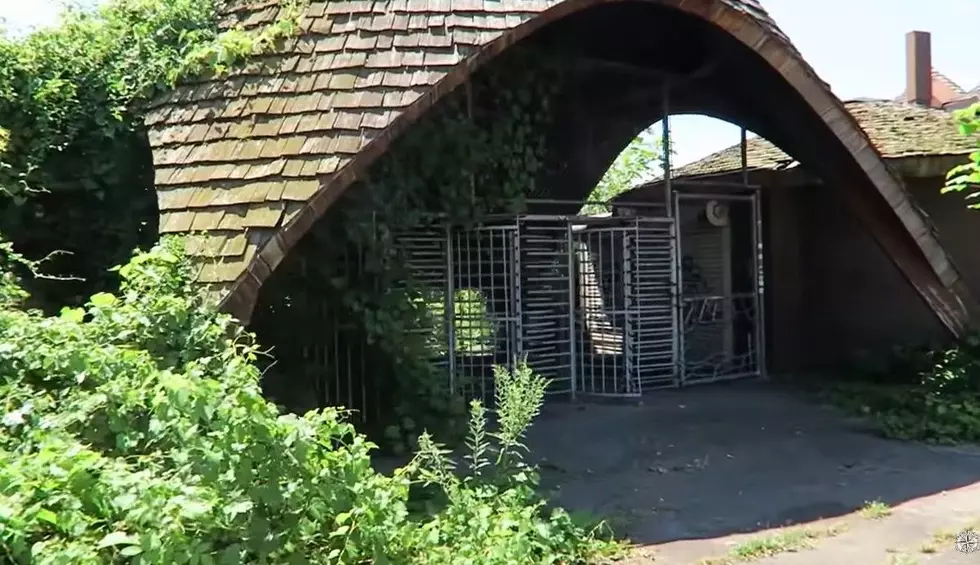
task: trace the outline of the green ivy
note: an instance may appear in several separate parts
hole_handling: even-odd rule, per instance
[[[296,264],[280,266],[273,278],[262,291],[273,314],[257,332],[280,352],[291,347],[299,357],[298,344],[322,339],[324,326],[312,317],[317,300],[333,300],[328,309],[354,324],[370,347],[374,385],[386,391],[379,411],[388,425],[383,434],[386,447],[402,453],[415,446],[420,429],[433,430],[442,441],[457,442],[465,426],[465,402],[448,390],[449,374],[432,360],[445,355],[445,288],[428,287],[409,270],[407,258],[398,243],[403,234],[428,226],[471,226],[491,214],[520,211],[544,171],[545,137],[562,75],[547,62],[522,53],[500,60],[453,93],[398,139],[358,185],[352,187],[313,231],[297,255],[308,256],[307,265],[315,264],[315,275]],[[474,321],[471,332],[456,332],[464,347],[485,348],[493,332],[488,322]],[[464,292],[454,314],[460,318],[478,316],[485,303]],[[345,266],[346,256],[361,255],[364,261],[356,273]],[[326,289],[310,281],[313,276],[329,285]],[[334,377],[313,372],[313,379]],[[285,333],[283,326],[297,328],[296,332]],[[278,372],[298,372],[294,366]],[[284,322],[283,316],[293,316],[293,322]]]
[[[432,222],[435,217],[445,224],[466,227],[483,220],[488,214],[523,210],[525,197],[535,192],[535,184],[543,170],[545,143],[551,101],[555,96],[560,80],[545,61],[526,56],[517,56],[499,63],[446,103],[437,115],[412,129],[370,175],[349,206],[344,224],[352,244],[365,250],[364,270],[375,284],[340,288],[352,310],[362,318],[367,336],[385,352],[396,377],[396,412],[409,416],[413,423],[438,431],[449,441],[459,438],[466,424],[460,417],[460,399],[452,397],[447,373],[431,362],[445,345],[432,343],[418,328],[441,328],[444,322],[441,294],[414,279],[414,274],[407,270],[407,258],[396,243],[400,235]],[[413,446],[416,429],[397,424],[406,445]],[[390,426],[385,437],[397,437]],[[404,443],[395,441],[396,450]]]
[[[36,299],[41,305],[83,300],[89,293],[111,287],[113,279],[104,275],[108,267],[123,260],[133,247],[152,243],[156,236],[157,213],[150,151],[142,123],[145,104],[154,96],[193,76],[225,72],[243,59],[271,48],[277,41],[297,31],[301,3],[289,2],[282,18],[264,28],[248,31],[236,27],[222,31],[217,28],[219,0],[110,0],[96,10],[66,10],[56,28],[38,30],[22,38],[0,36],[0,191],[10,196],[0,207],[0,228],[27,256],[44,256],[56,250],[70,251],[48,264],[49,273],[81,278],[73,284],[49,284],[43,280],[31,282]]]

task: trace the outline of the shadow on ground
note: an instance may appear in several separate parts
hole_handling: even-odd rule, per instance
[[[980,482],[980,451],[932,447],[883,439],[874,435],[865,425],[798,393],[759,383],[741,383],[652,393],[640,405],[548,404],[530,432],[529,448],[542,469],[543,488],[552,490],[552,500],[568,509],[608,519],[617,534],[640,544],[656,544],[685,539],[709,538],[838,516],[858,510],[867,501],[879,499],[891,505]]]

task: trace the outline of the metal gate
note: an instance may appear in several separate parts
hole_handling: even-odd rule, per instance
[[[569,224],[569,239],[572,246],[576,271],[571,284],[574,293],[573,316],[576,331],[573,333],[578,391],[585,395],[608,396],[637,396],[647,389],[673,385],[677,353],[673,330],[676,324],[675,295],[673,288],[674,238],[672,221],[666,218],[613,217],[600,219],[578,218]]]
[[[764,375],[763,283],[761,226],[758,193],[733,195],[677,192],[673,195],[678,237],[677,283],[680,297],[678,334],[681,361],[678,368],[679,385],[709,382]]]
[[[595,217],[522,215],[499,218],[474,227],[440,226],[419,229],[399,239],[414,278],[432,291],[426,295],[438,320],[437,329],[419,328],[432,336],[433,363],[446,368],[451,387],[470,398],[493,399],[493,366],[525,361],[550,382],[549,395],[616,397],[636,397],[646,390],[759,375],[763,370],[761,238],[757,195],[675,193],[670,216]]]
[[[453,388],[468,397],[492,399],[493,366],[525,361],[538,373],[550,380],[550,395],[626,397],[639,395],[645,389],[676,385],[677,345],[676,337],[677,299],[674,277],[675,252],[673,222],[667,218],[598,218],[524,215],[490,222],[474,227],[422,227],[398,238],[414,279],[430,290],[422,298],[438,320],[435,328],[418,328],[432,336],[433,363],[446,368]]]

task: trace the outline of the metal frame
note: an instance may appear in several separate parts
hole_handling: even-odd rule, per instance
[[[549,397],[633,399],[653,389],[765,375],[765,334],[762,226],[758,187],[712,192],[688,183],[675,183],[669,203],[629,216],[593,217],[569,215],[525,214],[493,217],[476,226],[451,226],[438,219],[394,238],[421,300],[430,313],[414,332],[432,346],[432,364],[447,371],[447,386],[466,397],[494,402],[493,367],[526,360],[536,372],[550,379]],[[701,206],[711,199],[747,206],[752,224],[747,231],[752,278],[750,291],[702,296],[685,281],[684,254],[691,242],[684,224],[689,206]],[[739,371],[722,362],[700,365],[686,324],[692,303],[699,300],[732,305],[740,300],[751,312],[753,338]],[[354,365],[339,362],[340,357],[358,355],[358,351],[335,351],[337,372],[356,372]],[[329,397],[367,411],[369,401],[362,390],[359,399]],[[338,387],[352,376],[336,374],[330,386]],[[674,216],[664,216],[666,207]]]
[[[689,256],[686,251],[683,225],[677,225],[677,252],[675,261],[676,285],[679,300],[677,304],[679,351],[678,379],[683,385],[765,376],[765,321],[763,308],[764,278],[762,258],[763,247],[758,187],[743,186],[749,194],[709,193],[674,190],[673,205],[679,219],[686,207],[693,205],[700,207],[712,200],[724,202],[730,205],[740,203],[750,211],[748,228],[751,234],[748,251],[752,261],[751,269],[752,283],[750,291],[737,293],[730,291],[730,273],[724,273],[723,289],[711,292],[685,288],[684,273],[684,258]],[[741,358],[740,364],[732,359],[737,356],[733,351],[723,351],[727,356],[718,361],[711,359],[700,359],[692,338],[696,325],[704,326],[718,320],[705,320],[700,315],[709,304],[711,312],[716,312],[715,307],[720,306],[723,312],[721,331],[732,334],[738,316],[744,316],[752,326],[746,351],[737,355]],[[716,251],[721,254],[721,264],[727,268],[731,265],[731,244],[723,239]],[[752,307],[747,311],[734,312],[736,302],[749,302]],[[696,309],[699,313],[696,323],[692,323],[690,313]],[[729,337],[724,338],[727,347]]]
[[[575,309],[576,328],[579,389],[586,395],[604,397],[637,397],[646,389],[674,385],[673,368],[676,362],[676,350],[673,340],[674,315],[672,308],[672,268],[674,251],[672,219],[663,217],[615,217],[611,218],[575,218],[571,220],[571,231],[576,252],[578,299]]]
[[[757,355],[758,377],[768,381],[768,374],[766,370],[767,358],[766,339],[765,290],[764,255],[764,240],[762,207],[760,191],[754,193],[752,216],[755,251],[754,255],[755,277],[754,283],[756,312],[757,320],[756,326],[758,350]],[[743,151],[744,147],[744,127],[743,129]],[[743,171],[745,166],[743,161]]]
[[[437,230],[402,238],[415,279],[444,290],[444,346],[436,349],[445,357],[434,361],[448,368],[449,386],[468,397],[489,401],[494,397],[492,371],[495,365],[511,366],[521,359],[551,381],[550,396],[630,398],[652,389],[765,375],[764,275],[762,271],[762,229],[758,187],[747,187],[735,194],[728,186],[708,193],[703,186],[676,183],[666,208],[675,216],[663,216],[663,206],[650,215],[595,217],[567,215],[525,214],[493,217],[475,227],[441,226]],[[684,276],[686,247],[694,244],[684,222],[692,206],[701,208],[711,199],[746,208],[748,248],[740,249],[751,262],[751,289],[733,292],[728,282],[707,292],[690,287]],[[708,357],[698,350],[691,317],[697,307],[701,326],[716,325],[716,331],[717,348]],[[719,236],[714,245],[720,265],[730,269],[731,242]],[[751,324],[750,336],[743,329]],[[721,279],[731,281],[730,272]]]
[[[468,397],[489,399],[494,396],[492,372],[495,365],[511,366],[522,350],[522,307],[521,282],[518,277],[521,263],[520,243],[516,235],[518,226],[512,222],[498,222],[465,229],[446,225],[447,243],[446,257],[450,266],[446,294],[447,299],[452,301],[452,307],[446,306],[448,332],[446,354],[449,360],[449,386]]]
[[[524,361],[552,382],[547,394],[575,399],[583,397],[634,398],[651,389],[766,375],[762,214],[758,187],[749,186],[745,129],[741,137],[742,183],[678,180],[671,179],[669,85],[664,88],[664,203],[629,203],[630,215],[590,216],[542,214],[498,215],[473,226],[453,226],[438,218],[396,238],[412,280],[420,285],[423,305],[437,314],[433,323],[413,330],[431,341],[434,364],[447,370],[449,388],[467,397],[493,402],[493,367]],[[734,293],[727,282],[716,292],[702,293],[686,284],[684,269],[686,246],[693,245],[684,223],[688,209],[712,200],[748,207],[751,268],[751,291]],[[720,362],[699,360],[688,318],[696,304],[720,306],[725,357]],[[751,329],[741,364],[734,363],[735,334],[736,302],[748,304]],[[583,203],[554,200],[528,200],[526,204],[539,209],[580,209]],[[729,271],[731,266],[731,241],[721,237],[716,250]],[[721,279],[731,281],[730,272]]]
[[[522,326],[520,330],[521,348],[518,353],[537,373],[551,380],[550,394],[574,394],[576,382],[572,370],[574,354],[569,344],[574,340],[570,317],[569,285],[573,275],[569,268],[570,242],[568,238],[568,222],[560,216],[531,216],[523,215],[516,218],[518,229],[517,237],[520,245],[520,268],[516,275],[520,286]]]
[[[525,214],[491,218],[478,226],[427,226],[397,239],[414,280],[433,290],[425,295],[442,299],[428,307],[442,309],[441,328],[418,328],[445,341],[434,345],[434,362],[447,369],[450,387],[467,397],[492,400],[492,366],[511,366],[520,359],[551,381],[549,395],[590,396],[618,398],[635,397],[647,389],[677,385],[672,369],[677,365],[675,294],[674,290],[675,232],[671,217],[595,217]]]

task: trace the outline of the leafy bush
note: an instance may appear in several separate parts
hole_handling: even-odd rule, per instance
[[[39,304],[83,301],[89,293],[112,288],[115,280],[104,275],[108,267],[125,260],[131,248],[150,244],[156,239],[157,207],[151,154],[143,119],[146,103],[156,94],[196,75],[221,71],[296,31],[296,1],[283,0],[283,18],[257,30],[217,29],[220,0],[106,0],[97,8],[64,10],[58,26],[37,31],[23,37],[0,36],[0,193],[12,196],[0,203],[0,228],[26,255],[43,256],[55,250],[70,251],[48,265],[48,273],[76,276],[72,283],[50,283],[44,279],[28,280]]]
[[[496,402],[500,431],[487,433],[487,412],[478,400],[471,403],[469,431],[466,443],[468,450],[463,466],[456,463],[425,434],[421,437],[419,454],[408,468],[427,486],[435,486],[441,503],[413,534],[414,546],[425,555],[424,563],[452,565],[591,562],[585,558],[616,554],[619,548],[616,543],[600,541],[595,537],[602,524],[588,532],[579,527],[564,510],[555,509],[545,518],[544,503],[535,492],[539,478],[537,471],[524,461],[522,437],[541,407],[548,381],[533,373],[527,365],[520,365],[513,373],[495,366]]]
[[[203,301],[191,286],[191,269],[176,240],[167,240],[118,269],[122,282],[119,294],[96,294],[81,308],[66,308],[56,318],[3,305],[0,314],[0,562],[16,564],[217,563],[584,563],[615,547],[574,524],[562,510],[546,514],[534,490],[536,475],[523,461],[521,437],[540,407],[545,381],[524,368],[512,374],[498,370],[499,432],[487,432],[487,413],[478,403],[472,406],[469,456],[461,469],[424,433],[419,456],[389,477],[373,471],[369,457],[373,446],[356,433],[337,408],[285,416],[261,396],[252,337]],[[420,488],[428,497],[424,512],[417,511]],[[5,293],[14,296],[14,281],[1,278]]]
[[[26,258],[15,252],[11,243],[7,241],[0,234],[0,308],[18,306],[29,294],[22,288],[21,281],[17,271],[32,265]]]
[[[870,417],[886,436],[904,439],[915,439],[938,443],[980,442],[980,336],[973,335],[959,343],[944,349],[934,349],[922,347],[898,348],[889,357],[857,374],[859,380],[836,386],[832,392],[833,399],[848,410]]]

